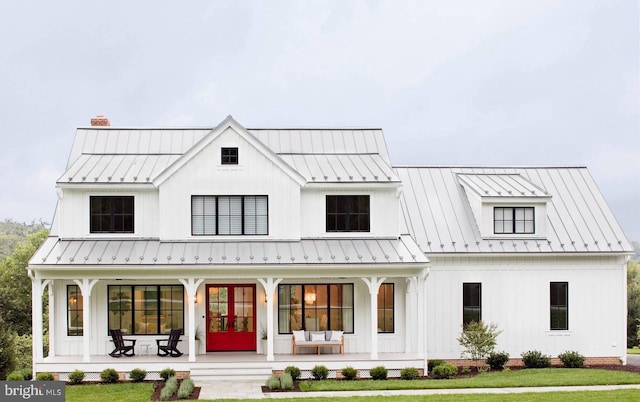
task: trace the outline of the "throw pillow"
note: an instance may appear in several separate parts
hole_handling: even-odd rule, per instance
[[[305,342],[305,337],[304,330],[294,330],[293,333],[296,343]]]
[[[332,331],[331,337],[330,340],[333,341],[341,341],[342,335],[343,335],[343,331]]]
[[[325,335],[322,333],[312,333],[311,336],[311,340],[312,342],[323,341],[325,340]]]

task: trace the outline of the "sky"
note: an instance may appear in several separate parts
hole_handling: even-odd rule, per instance
[[[51,222],[57,199],[55,181],[64,172],[76,127],[89,126],[90,118],[102,113],[117,127],[213,127],[230,114],[244,127],[364,127],[383,128],[393,165],[494,165],[587,166],[629,240],[640,241],[640,2],[632,0],[377,1],[373,0],[301,1],[22,1],[0,0],[0,184],[0,219]]]

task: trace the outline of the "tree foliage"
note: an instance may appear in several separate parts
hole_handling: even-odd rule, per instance
[[[14,370],[15,364],[15,359],[14,336],[13,334],[5,324],[1,316],[0,317],[0,380],[4,380],[8,374]]]
[[[640,265],[636,260],[630,260],[627,265],[627,349],[638,345],[639,336],[638,332],[640,328]]]
[[[457,339],[459,343],[463,348],[462,357],[467,357],[473,360],[478,369],[479,362],[485,360],[488,355],[493,352],[497,343],[496,338],[502,331],[498,330],[496,323],[486,324],[482,321],[477,322],[474,321],[464,326],[461,335]]]
[[[4,221],[0,221],[0,259],[10,255],[18,244],[25,241],[29,235],[45,230],[46,223],[39,221],[38,222],[34,221],[29,224],[17,222],[6,218]]]

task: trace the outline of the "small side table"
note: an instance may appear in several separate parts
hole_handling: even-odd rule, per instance
[[[142,354],[143,349],[145,351],[147,356],[149,356],[151,350],[152,344],[147,342],[143,342],[139,343],[140,354]]]

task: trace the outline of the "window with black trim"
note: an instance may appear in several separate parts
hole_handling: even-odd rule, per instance
[[[481,283],[463,283],[463,325],[467,325],[471,322],[480,322],[482,319],[481,294]]]
[[[535,233],[535,216],[534,207],[494,207],[494,234],[531,234]]]
[[[326,232],[370,232],[370,199],[369,195],[326,195]]]
[[[134,233],[134,196],[90,196],[90,233]]]
[[[550,282],[550,330],[568,330],[568,282]]]
[[[353,284],[287,284],[278,286],[278,329],[280,334],[290,334],[294,330],[322,331],[327,330],[340,330],[346,333],[354,333],[354,307]]]
[[[78,285],[67,285],[67,336],[83,336],[83,297]]]
[[[224,147],[226,148],[221,148],[221,164],[226,165],[232,164],[233,165],[237,165],[238,163],[238,148],[236,147]]]
[[[268,235],[268,196],[192,196],[192,235],[196,236],[203,235]]]
[[[394,333],[394,283],[384,283],[380,285],[377,300],[378,333]]]
[[[184,287],[180,285],[109,285],[108,290],[108,329],[121,329],[125,334],[142,335],[151,335],[168,334],[173,329],[184,329]]]

